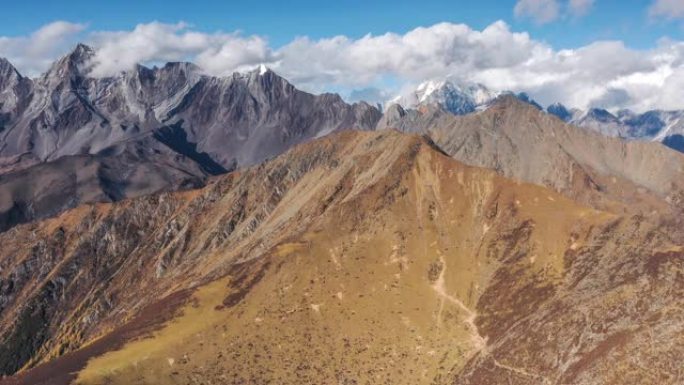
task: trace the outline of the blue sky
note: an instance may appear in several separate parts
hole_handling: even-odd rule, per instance
[[[96,55],[89,67],[91,76],[114,76],[139,64],[154,65],[170,61],[193,61],[209,75],[224,76],[266,65],[298,87],[311,92],[337,91],[349,100],[360,99],[379,103],[414,90],[421,82],[449,80],[465,84],[479,83],[498,91],[526,92],[542,104],[561,102],[571,107],[631,108],[636,110],[684,108],[684,0],[421,0],[332,1],[294,0],[286,1],[262,0],[257,2],[205,0],[161,1],[24,0],[4,3],[0,33],[0,57],[8,58],[24,75],[37,76],[81,41],[96,48]]]
[[[427,26],[440,22],[464,23],[480,30],[496,20],[505,20],[514,30],[530,32],[536,39],[545,41],[557,48],[574,48],[597,40],[618,39],[635,48],[651,47],[662,37],[681,38],[684,29],[679,21],[648,18],[648,10],[652,0],[599,0],[585,17],[562,17],[556,22],[541,25],[528,18],[514,17],[515,0],[484,0],[474,1],[440,0],[425,1],[383,0],[366,1],[356,0],[337,1],[301,0],[221,1],[217,0],[149,1],[123,0],[111,1],[73,0],[67,1],[41,0],[9,1],[4,4],[0,35],[8,36],[26,34],[55,19],[88,24],[90,28],[109,30],[129,29],[138,24],[155,20],[170,23],[186,21],[199,30],[208,31],[222,30],[227,31],[241,30],[245,33],[266,36],[275,47],[283,45],[296,36],[303,35],[318,38],[342,34],[352,37],[359,37],[368,33],[381,34],[389,31],[402,33],[419,26]]]

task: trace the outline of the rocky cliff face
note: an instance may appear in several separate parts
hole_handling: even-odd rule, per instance
[[[124,141],[137,140],[162,127],[171,126],[183,130],[188,140],[197,145],[198,152],[206,152],[227,169],[240,165],[249,165],[281,153],[295,143],[342,128],[372,129],[379,118],[380,112],[365,103],[348,105],[337,95],[327,94],[316,96],[298,90],[270,70],[258,70],[225,78],[217,78],[203,75],[200,69],[189,63],[169,63],[161,68],[148,68],[141,66],[113,77],[93,78],[88,75],[95,51],[81,44],[74,51],[59,60],[42,76],[33,80],[23,78],[13,69],[2,70],[4,88],[17,88],[20,83],[30,90],[25,95],[13,90],[17,105],[4,107],[12,118],[6,120],[0,156],[7,158],[27,153],[44,162],[70,155],[95,154]],[[21,104],[29,104],[24,110],[17,108]]]
[[[426,138],[386,130],[375,132],[341,132],[297,147],[265,164],[216,178],[203,189],[149,196],[117,203],[84,206],[46,221],[18,226],[0,236],[0,360],[4,374],[18,373],[0,384],[48,384],[259,383],[515,384],[678,383],[681,379],[679,358],[684,352],[681,339],[684,245],[667,228],[633,212],[598,210],[577,203],[549,189],[504,178],[489,170],[466,166],[450,158]]]

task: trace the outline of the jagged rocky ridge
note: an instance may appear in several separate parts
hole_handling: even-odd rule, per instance
[[[345,131],[302,145],[265,164],[213,179],[211,184],[198,190],[147,196],[118,203],[83,206],[46,221],[22,225],[0,235],[0,362],[6,375],[24,367],[19,374],[0,380],[0,384],[78,384],[245,383],[528,384],[678,384],[681,377],[684,251],[681,238],[673,238],[668,229],[637,213],[593,210],[542,187],[506,179],[489,170],[465,166],[442,153],[428,138],[388,130],[373,132]]]
[[[17,194],[14,187],[4,187],[0,203],[0,230],[16,223],[46,216],[82,202],[91,202],[90,197],[111,199],[137,196],[155,191],[171,190],[200,183],[208,176],[251,165],[280,154],[297,143],[341,129],[373,129],[381,113],[364,102],[350,105],[334,94],[313,95],[298,90],[273,72],[266,69],[220,78],[205,75],[191,63],[169,63],[159,69],[140,66],[112,77],[96,78],[89,76],[94,54],[93,49],[79,44],[73,51],[59,60],[43,75],[35,79],[25,78],[4,59],[0,60],[0,172],[0,185],[22,185]],[[71,190],[85,190],[82,194],[65,194],[63,199],[47,189],[40,177],[46,169]],[[83,162],[99,165],[82,178],[69,167],[63,169],[55,165],[44,165],[57,160],[63,163]],[[147,181],[139,181],[141,170],[154,171],[155,176]],[[45,199],[45,194],[51,195],[49,208],[38,202]],[[98,177],[104,173],[118,174],[115,180]],[[76,157],[69,161],[63,157]]]

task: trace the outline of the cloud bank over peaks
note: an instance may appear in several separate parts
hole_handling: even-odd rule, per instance
[[[226,76],[236,71],[245,71],[264,64],[302,89],[317,92],[333,90],[348,94],[350,99],[369,98],[386,98],[428,80],[453,79],[462,83],[481,83],[491,90],[525,92],[544,105],[559,102],[571,107],[631,108],[640,111],[651,109],[684,109],[684,41],[663,39],[651,50],[635,50],[618,41],[598,41],[579,48],[558,50],[524,32],[514,32],[504,21],[497,21],[479,31],[464,24],[440,23],[414,29],[402,34],[392,33],[351,38],[343,35],[317,39],[298,37],[282,47],[273,47],[265,37],[234,32],[202,32],[185,23],[169,24],[154,22],[138,25],[131,30],[113,31],[90,30],[84,25],[59,21],[46,25],[28,36],[0,37],[0,56],[7,57],[22,73],[34,76],[47,69],[51,62],[82,40],[96,48],[92,76],[110,76],[131,68],[138,63],[150,65],[172,61],[193,61],[209,75]],[[591,5],[589,0],[568,2],[579,9]]]

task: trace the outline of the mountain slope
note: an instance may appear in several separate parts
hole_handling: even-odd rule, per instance
[[[441,148],[454,158],[467,164],[493,169],[505,176],[550,187],[571,198],[601,209],[619,212],[629,207],[647,215],[668,216],[673,220],[681,219],[681,207],[684,197],[684,156],[657,143],[631,142],[606,137],[571,126],[513,97],[504,96],[485,111],[458,117],[435,107],[409,111],[397,108],[386,113],[378,128],[395,128],[403,131],[427,133]]]
[[[53,216],[84,203],[95,202],[111,202],[158,192],[201,187],[205,184],[206,178],[224,170],[214,163],[186,150],[187,156],[180,156],[174,151],[148,140],[141,143],[148,143],[151,147],[126,145],[110,148],[106,154],[66,156],[51,162],[37,164],[21,170],[0,175],[0,231],[4,231],[18,224]]]
[[[584,110],[569,108],[559,103],[555,103],[546,107],[545,111],[557,117],[567,123],[601,133],[603,135],[633,140],[654,141],[660,142],[680,152],[684,152],[684,111],[669,111],[653,110],[642,113],[635,113],[626,109],[621,110],[614,114],[602,108],[591,108]],[[484,110],[490,106],[496,99],[506,95],[511,95],[540,109],[545,110],[525,93],[515,94],[509,91],[497,91],[491,90],[480,84],[461,83],[449,80],[442,81],[428,81],[420,84],[415,90],[401,94],[390,100],[386,104],[388,110],[393,109],[392,105],[397,104],[406,109],[417,109],[431,105],[435,105],[455,115],[464,115]]]
[[[466,166],[448,157],[425,138],[388,131],[342,132],[301,145],[265,164],[217,178],[202,189],[79,208],[43,222],[19,226],[1,235],[0,358],[5,374],[26,368],[1,384],[105,384],[210,383],[386,383],[391,384],[506,383],[615,383],[616,377],[640,384],[656,375],[662,384],[675,383],[683,346],[678,330],[682,328],[682,244],[641,216],[621,216],[584,207],[546,188],[506,179],[489,170]],[[658,368],[642,370],[639,362],[659,362]]]

